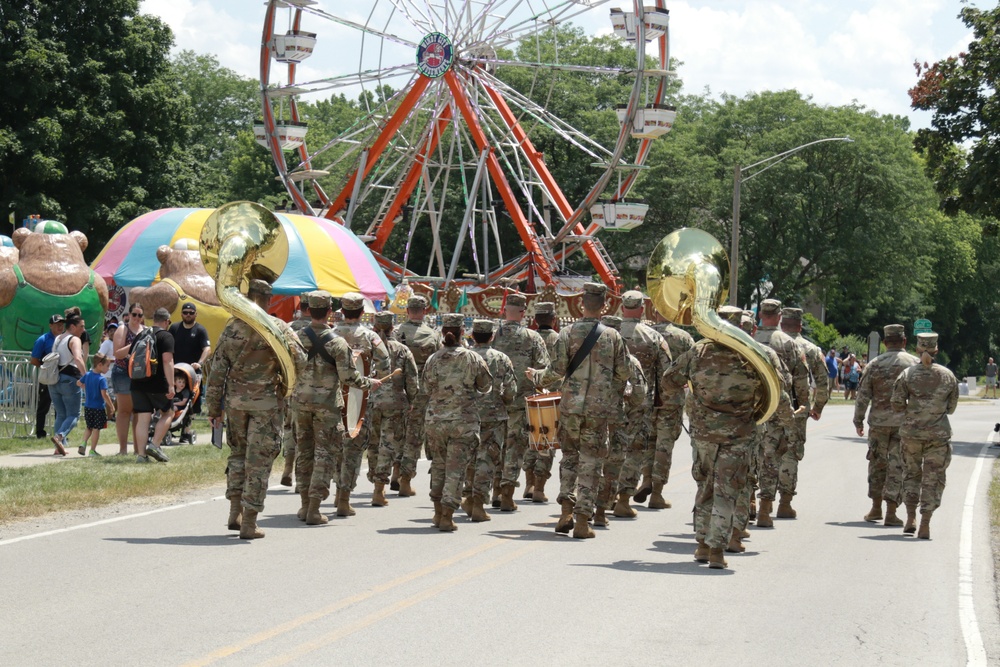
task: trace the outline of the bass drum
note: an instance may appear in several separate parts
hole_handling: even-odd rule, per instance
[[[366,414],[368,398],[368,391],[361,390],[353,387],[344,386],[342,392],[344,401],[343,418],[345,428],[349,437],[357,437],[363,427]],[[370,377],[370,361],[366,360],[360,351],[353,351],[353,362],[356,370],[364,377]]]

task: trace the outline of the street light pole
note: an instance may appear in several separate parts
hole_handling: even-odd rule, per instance
[[[848,137],[833,137],[813,141],[764,159],[745,167],[737,164],[734,168],[734,177],[732,231],[730,270],[729,303],[733,306],[737,306],[737,296],[739,260],[740,215],[741,191],[741,184],[760,174],[794,154],[808,147],[821,143],[835,141],[854,142]],[[757,167],[762,167],[744,177],[744,171],[748,172]]]

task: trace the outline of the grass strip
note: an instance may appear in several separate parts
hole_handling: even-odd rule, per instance
[[[991,513],[991,523],[995,531],[1000,530],[1000,465],[993,464],[993,476],[989,490],[989,494]],[[997,585],[1000,586],[1000,581]]]
[[[0,468],[0,523],[44,514],[50,512],[106,505],[134,498],[171,494],[202,486],[223,483],[228,450],[221,451],[209,445],[169,448],[168,453],[171,460],[166,464],[153,463],[137,464],[134,456],[108,456],[19,468]]]

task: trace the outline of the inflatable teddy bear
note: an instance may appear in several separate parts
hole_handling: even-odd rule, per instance
[[[0,251],[0,333],[4,350],[30,351],[37,337],[49,331],[49,318],[55,313],[61,314],[71,306],[80,306],[91,340],[100,341],[108,302],[108,288],[103,278],[95,274],[84,260],[83,252],[88,246],[87,236],[78,231],[65,233],[65,226],[50,223],[36,232],[22,226],[12,234],[13,248],[3,247]]]

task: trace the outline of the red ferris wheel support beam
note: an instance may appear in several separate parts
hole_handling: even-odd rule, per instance
[[[471,104],[453,70],[448,70],[444,76],[456,104],[476,144],[480,151],[488,150],[486,165],[489,173],[502,198],[507,209],[513,220],[527,251],[533,258],[534,264],[542,280],[547,284],[553,282],[553,274],[556,267],[551,266],[543,252],[537,235],[525,217],[494,152],[487,139],[476,117]]]
[[[325,217],[333,219],[345,208],[348,199],[353,191],[356,180],[366,178],[395,134],[414,107],[431,80],[426,76],[418,75],[400,105],[386,123],[369,150],[363,173],[359,174],[356,169],[336,199],[326,212]]]

